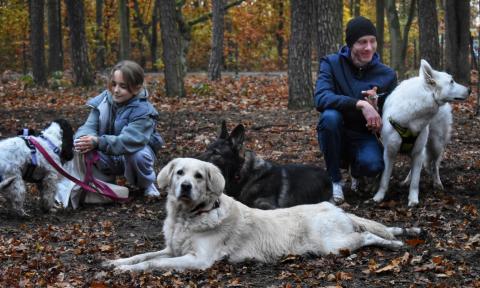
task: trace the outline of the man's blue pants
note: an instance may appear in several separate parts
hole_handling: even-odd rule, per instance
[[[336,110],[325,110],[321,115],[317,127],[317,132],[320,148],[323,153],[327,169],[332,181],[337,182],[341,181],[341,175],[340,168],[348,168],[349,164],[351,171],[351,175],[356,178],[363,176],[371,177],[376,176],[382,172],[384,168],[383,153],[383,148],[381,144],[373,133],[359,132],[347,129],[344,126],[342,114]]]

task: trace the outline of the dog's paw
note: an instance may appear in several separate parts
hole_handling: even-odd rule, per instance
[[[126,272],[131,270],[127,269],[130,267],[127,265],[121,265],[119,266],[114,267],[114,271],[117,272]]]
[[[414,200],[409,200],[408,205],[408,207],[413,207],[419,204],[419,203],[418,199],[412,199]]]
[[[143,270],[139,268],[141,267],[137,267],[137,265],[119,265],[114,268],[114,271],[119,272],[134,272],[141,271]]]
[[[396,240],[392,241],[390,248],[393,250],[397,250],[404,246],[404,243],[401,241],[394,241]]]
[[[383,201],[384,197],[383,195],[379,195],[378,193],[371,199],[375,202],[378,203],[382,201]]]
[[[116,260],[106,260],[102,262],[101,265],[101,266],[105,268],[109,268],[114,266],[114,261]]]
[[[435,183],[437,182],[433,183],[433,186],[434,190],[444,191],[444,187],[442,183],[441,182],[437,183]]]

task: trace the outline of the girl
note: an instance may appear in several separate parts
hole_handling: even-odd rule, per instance
[[[135,62],[126,60],[115,65],[110,75],[109,88],[86,103],[92,109],[85,123],[80,127],[75,135],[74,147],[78,152],[83,153],[96,149],[100,156],[100,160],[95,164],[96,168],[101,174],[100,179],[111,182],[118,175],[124,175],[129,183],[143,189],[146,196],[156,196],[160,195],[154,184],[155,174],[153,167],[155,158],[155,152],[163,146],[163,140],[155,129],[159,114],[152,104],[147,100],[148,92],[143,86],[144,80],[144,73],[142,67]]]

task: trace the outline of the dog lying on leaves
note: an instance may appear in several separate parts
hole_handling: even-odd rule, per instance
[[[284,255],[293,254],[297,255],[309,253],[318,255],[337,254],[346,250],[351,251],[367,246],[374,245],[394,249],[402,247],[403,243],[394,237],[403,234],[419,234],[420,228],[403,229],[396,227],[387,227],[377,222],[350,214],[328,202],[271,210],[262,210],[249,207],[222,193],[225,182],[220,170],[213,164],[190,158],[177,158],[168,163],[159,173],[157,179],[160,188],[167,188],[168,193],[166,206],[167,217],[163,225],[163,230],[166,248],[160,251],[142,254],[128,258],[106,261],[103,266],[114,266],[117,271],[139,271],[169,269],[183,270],[188,269],[205,269],[210,267],[217,261],[225,258],[232,262],[239,262],[251,259],[263,262],[272,262]]]
[[[332,195],[331,188],[331,181],[325,170],[319,167],[297,164],[279,165],[260,158],[253,151],[244,149],[245,130],[244,126],[240,124],[235,127],[229,135],[225,122],[223,120],[218,138],[208,146],[206,151],[197,158],[212,163],[221,169],[226,181],[226,194],[231,196],[250,207],[262,209],[272,209],[292,206],[302,204],[312,204],[330,200]]]
[[[24,209],[24,203],[27,192],[25,182],[30,182],[37,183],[41,194],[41,206],[44,211],[54,211],[54,199],[57,183],[61,180],[61,176],[55,169],[44,157],[41,153],[36,150],[28,140],[21,137],[12,137],[0,141],[0,184],[0,195],[6,198],[9,205],[19,216],[28,216]],[[70,124],[65,119],[59,119],[52,122],[49,127],[42,131],[40,136],[30,136],[40,143],[53,159],[59,164],[73,159],[73,130]]]

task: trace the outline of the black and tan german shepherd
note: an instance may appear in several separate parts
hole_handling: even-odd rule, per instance
[[[295,205],[316,203],[330,200],[332,194],[331,190],[332,184],[325,170],[319,167],[297,164],[279,165],[258,157],[253,151],[244,149],[245,129],[242,124],[237,125],[229,135],[225,121],[223,121],[217,139],[207,147],[206,151],[197,157],[201,160],[211,162],[220,168],[226,180],[225,193],[230,196],[251,207],[263,209],[271,209],[295,206]]]

